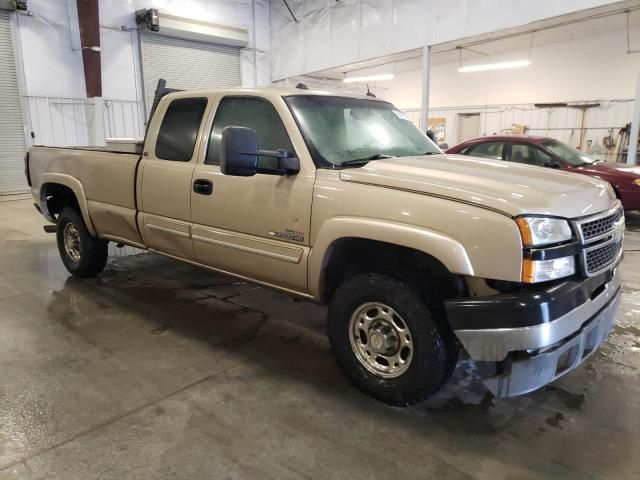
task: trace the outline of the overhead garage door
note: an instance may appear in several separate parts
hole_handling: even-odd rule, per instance
[[[9,13],[5,11],[0,11],[0,195],[26,192],[28,188],[24,174],[24,165],[23,161],[26,150],[20,99],[18,89],[13,46]]]
[[[163,77],[167,82],[167,87],[182,89],[226,87],[240,86],[240,57],[239,48],[172,38],[156,34],[142,33],[141,40],[142,65],[147,116],[151,108],[158,79]]]

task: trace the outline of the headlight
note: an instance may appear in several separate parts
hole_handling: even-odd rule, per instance
[[[522,281],[528,283],[534,283],[548,281],[572,275],[575,273],[575,256],[569,256],[550,260],[535,260],[525,259],[523,262]]]
[[[636,185],[640,186],[640,179],[635,179],[634,182]]]
[[[569,241],[573,239],[573,233],[568,221],[563,219],[540,217],[518,217],[516,221],[521,234],[523,244],[525,248],[536,248]],[[576,270],[574,255],[554,259],[542,260],[523,259],[522,281],[528,283],[535,283],[553,280],[573,275]]]
[[[571,240],[573,235],[569,224],[566,220],[560,219],[540,217],[518,217],[516,221],[522,237],[523,243],[525,247],[537,247]]]

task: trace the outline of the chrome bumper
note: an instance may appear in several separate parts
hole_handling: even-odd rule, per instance
[[[473,360],[480,361],[503,361],[510,352],[539,350],[554,345],[570,336],[581,329],[584,324],[597,315],[607,306],[613,303],[618,304],[612,301],[620,297],[620,284],[619,273],[616,268],[611,279],[597,295],[565,314],[548,322],[533,326],[509,328],[473,329],[460,329],[454,331],[459,340]]]
[[[524,394],[537,389],[557,379],[574,369],[593,353],[605,340],[614,324],[621,297],[621,290],[617,289],[608,303],[576,333],[556,346],[540,353],[506,363],[504,372],[493,377],[483,379],[484,383],[495,397],[507,397]]]

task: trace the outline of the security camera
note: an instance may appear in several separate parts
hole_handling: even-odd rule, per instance
[[[147,20],[146,24],[149,29],[155,32],[159,31],[159,21],[158,10],[156,9],[149,9],[147,12]]]
[[[156,9],[144,9],[136,12],[136,24],[140,25],[143,24],[147,27],[146,28],[154,32],[158,32],[160,28],[158,10]]]

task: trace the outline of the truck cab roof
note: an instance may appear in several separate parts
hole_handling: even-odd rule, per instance
[[[282,97],[302,95],[307,96],[311,95],[316,96],[335,96],[384,102],[386,101],[371,96],[355,94],[348,92],[341,92],[326,90],[317,90],[280,86],[262,86],[260,87],[241,87],[197,89],[180,91],[169,94],[166,96],[178,96],[182,97],[189,96],[196,96],[204,94],[223,94],[228,95],[232,94],[245,95],[254,95],[266,98],[277,97]]]

